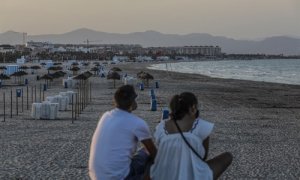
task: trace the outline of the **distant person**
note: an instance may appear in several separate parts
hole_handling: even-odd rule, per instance
[[[207,161],[209,145],[209,136],[211,133],[214,125],[211,123],[199,118],[198,102],[196,96],[189,92],[185,92],[179,95],[176,95],[172,98],[169,106],[171,111],[169,120],[163,120],[157,126],[154,135],[158,150],[154,163],[151,168],[151,178],[154,180],[164,180],[168,179],[173,180],[204,180],[217,179],[226,169],[232,163],[232,155],[227,152]]]
[[[156,148],[152,140],[151,134],[148,126],[144,120],[132,114],[132,113],[137,107],[136,99],[137,95],[132,85],[126,85],[117,89],[114,95],[114,100],[116,108],[103,114],[94,133],[91,144],[89,162],[89,175],[92,180],[100,179],[107,180],[114,179],[112,180],[131,179],[142,179],[144,175],[147,164],[153,161],[156,154]],[[146,147],[137,151],[138,142],[140,142]]]

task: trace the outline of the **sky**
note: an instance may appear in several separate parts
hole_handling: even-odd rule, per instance
[[[99,31],[117,33],[142,32],[148,30],[153,30],[169,34],[208,33],[217,36],[224,36],[237,39],[254,39],[273,36],[284,35],[300,37],[300,0],[0,0],[0,33],[10,30],[21,32],[26,32],[30,35],[47,34],[58,34],[68,32],[80,28],[87,28]]]

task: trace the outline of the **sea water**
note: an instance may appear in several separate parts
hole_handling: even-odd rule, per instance
[[[270,82],[279,83],[300,85],[300,59],[270,59],[266,60],[231,60],[207,61],[185,62],[170,63],[154,64],[147,68],[152,69],[178,72],[183,73],[189,73],[206,75],[211,77],[231,79],[237,79],[257,81]]]

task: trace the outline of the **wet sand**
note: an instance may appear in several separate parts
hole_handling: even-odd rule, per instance
[[[149,87],[142,91],[138,90],[138,108],[134,113],[146,120],[152,131],[161,117],[161,108],[166,107],[172,95],[186,91],[191,91],[197,95],[200,103],[200,117],[216,124],[210,140],[209,159],[225,151],[230,151],[234,156],[233,164],[219,179],[298,179],[300,175],[299,169],[300,165],[300,136],[299,132],[300,126],[300,86],[237,80],[212,78],[199,75],[149,70],[144,68],[148,65],[144,63],[134,64],[118,65],[126,74],[135,76],[138,71],[143,70],[150,72],[159,83],[161,88],[154,90],[158,100],[158,111],[150,111]],[[26,110],[18,116],[11,118],[7,117],[6,122],[0,122],[0,145],[1,149],[0,158],[0,179],[88,179],[87,168],[90,141],[97,124],[100,114],[112,108],[112,96],[115,90],[112,81],[93,76],[90,81],[93,82],[92,101],[84,110],[72,125],[71,120],[71,111],[60,112],[58,120],[35,120],[30,117],[30,110]],[[46,92],[45,96],[52,95],[65,90],[59,80]],[[0,88],[0,103],[2,99],[2,93],[5,91],[9,92],[9,88]],[[150,86],[154,86],[154,81],[150,81]],[[120,86],[122,82],[118,81],[116,86]],[[0,114],[2,114],[2,103],[0,107]],[[30,81],[31,85],[38,82]]]

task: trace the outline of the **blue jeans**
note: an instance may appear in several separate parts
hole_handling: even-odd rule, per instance
[[[130,166],[130,171],[128,175],[125,179],[126,180],[139,180],[143,179],[147,168],[150,168],[151,164],[149,156],[143,148],[138,151],[137,152],[133,157]]]

